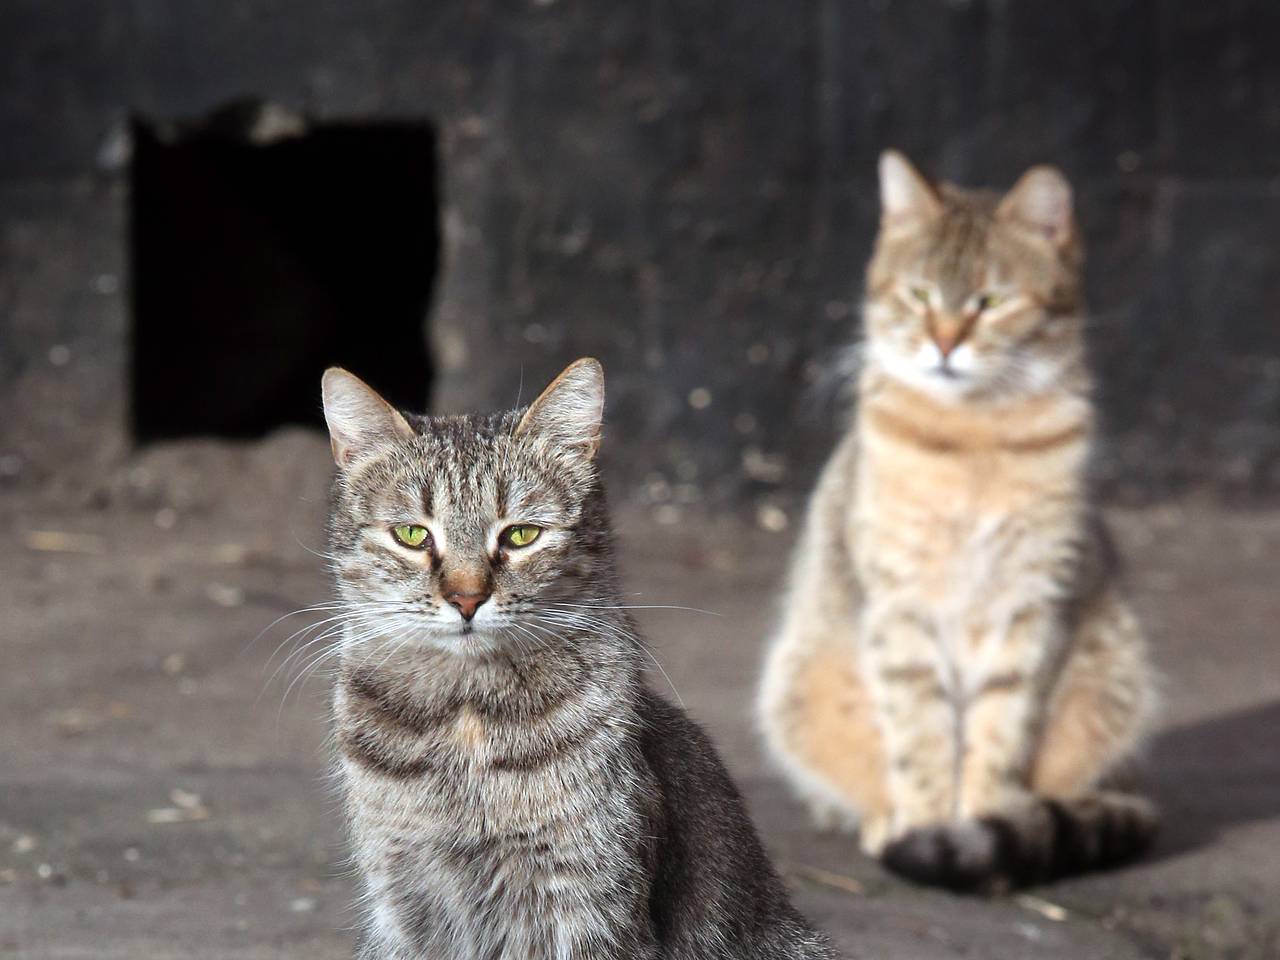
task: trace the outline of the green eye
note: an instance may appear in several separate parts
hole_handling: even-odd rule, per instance
[[[429,532],[427,528],[419,525],[401,524],[393,527],[392,531],[395,538],[402,545],[415,549],[422,548],[429,540]]]
[[[543,529],[535,525],[524,524],[522,525],[514,525],[504,530],[500,538],[502,542],[511,547],[518,548],[525,547],[536,541]]]
[[[930,292],[926,287],[918,286],[914,286],[910,288],[911,296],[917,301],[923,304],[928,305],[931,299]]]
[[[979,312],[985,311],[993,308],[999,305],[1003,301],[1003,297],[999,294],[995,293],[985,293],[978,296],[976,303]]]

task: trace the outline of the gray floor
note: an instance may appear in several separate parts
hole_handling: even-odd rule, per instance
[[[250,643],[272,619],[325,597],[320,527],[328,468],[324,442],[294,433],[246,448],[176,447],[152,453],[113,481],[73,499],[54,490],[0,497],[0,523],[9,535],[0,559],[0,955],[38,958],[337,958],[350,955],[350,892],[325,765],[324,681],[320,676],[286,691],[291,670],[272,680],[272,651],[291,631],[283,625]],[[619,509],[618,525],[628,584],[638,603],[684,604],[717,612],[647,611],[641,621],[687,706],[714,733],[802,907],[856,958],[1275,958],[1280,952],[1280,512],[1244,513],[1186,501],[1113,517],[1130,567],[1130,585],[1168,677],[1166,724],[1150,751],[1151,778],[1169,823],[1155,854],[1132,869],[1070,881],[1012,899],[976,901],[910,888],[861,857],[850,837],[816,834],[761,757],[748,720],[753,682],[796,523],[778,533],[685,510]]]

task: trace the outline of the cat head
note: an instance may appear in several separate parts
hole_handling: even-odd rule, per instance
[[[569,366],[527,409],[488,416],[406,418],[357,377],[336,367],[326,372],[322,384],[325,416],[338,469],[330,531],[330,551],[341,597],[351,609],[348,644],[364,637],[419,643],[464,654],[545,642],[573,617],[574,603],[596,601],[608,586],[607,531],[596,463],[604,401],[602,366],[593,359],[582,359]]]
[[[1043,166],[1031,168],[1005,196],[929,182],[901,154],[888,150],[880,159],[881,226],[868,271],[865,334],[870,362],[888,377],[942,400],[1008,397],[1040,392],[1076,366],[1082,353],[1082,255],[1074,219],[1071,187],[1059,170]]]

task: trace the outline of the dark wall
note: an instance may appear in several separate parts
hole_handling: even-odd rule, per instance
[[[122,377],[126,315],[119,130],[130,110],[157,117],[193,113],[250,93],[326,118],[426,116],[438,123],[446,253],[432,315],[438,410],[507,405],[583,353],[601,356],[610,377],[613,467],[658,500],[748,495],[760,499],[807,486],[833,435],[838,377],[826,374],[856,331],[858,286],[875,219],[874,158],[885,145],[901,146],[928,171],[965,182],[1005,185],[1032,162],[1057,162],[1075,181],[1090,251],[1095,350],[1110,444],[1099,464],[1113,491],[1147,497],[1194,483],[1233,493],[1280,492],[1280,57],[1280,5],[1271,1],[1203,3],[1156,0],[1009,3],[990,0],[619,2],[285,2],[108,4],[11,0],[0,8],[0,310],[0,399],[11,412],[0,433],[0,474],[63,476],[68,457],[108,462],[125,448]]]
[[[315,385],[329,365],[358,369],[396,406],[417,405],[433,374],[423,333],[439,246],[435,136],[426,124],[309,124],[276,109],[248,104],[217,114],[195,130],[173,130],[170,125],[131,124],[130,198],[131,428],[139,442],[205,434],[252,439],[285,424],[324,425]]]

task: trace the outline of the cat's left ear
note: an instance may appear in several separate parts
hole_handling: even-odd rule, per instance
[[[587,459],[593,459],[599,449],[604,403],[604,378],[601,363],[593,358],[582,358],[569,365],[528,408],[515,431],[516,437],[528,433],[541,433],[564,445],[581,451]]]
[[[1043,236],[1057,247],[1065,246],[1075,232],[1072,189],[1066,177],[1057,169],[1051,166],[1036,166],[1026,172],[1002,200],[997,211],[997,216]]]

